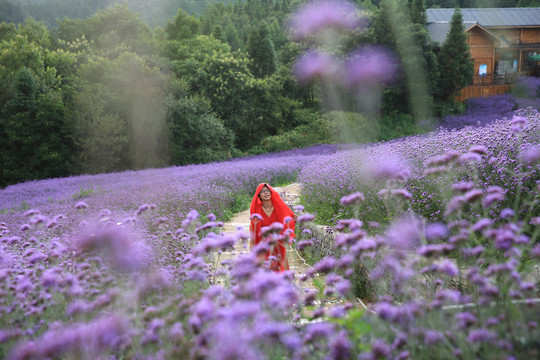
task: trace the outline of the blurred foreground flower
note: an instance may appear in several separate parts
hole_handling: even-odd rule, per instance
[[[307,83],[317,78],[328,78],[337,74],[340,66],[339,61],[331,55],[327,53],[311,50],[306,53],[297,60],[294,68],[294,72],[296,77],[300,83]]]
[[[294,14],[290,21],[290,26],[293,37],[299,40],[315,34],[326,28],[333,28],[343,30],[355,30],[360,28],[364,25],[364,21],[360,16],[358,10],[354,4],[348,1],[328,0],[319,0],[307,3]]]
[[[345,80],[348,85],[352,87],[356,87],[363,84],[367,85],[382,84],[390,82],[395,78],[397,70],[397,61],[389,50],[383,47],[365,47],[355,52],[349,59],[346,64],[346,76]]]
[[[66,355],[79,355],[83,359],[96,359],[98,354],[110,351],[121,347],[127,339],[125,336],[127,327],[124,320],[115,316],[110,316],[94,320],[93,322],[85,324],[78,324],[57,329],[52,329],[47,332],[39,339],[34,342],[30,341],[20,345],[14,349],[9,358],[13,360],[24,359],[61,358]]]

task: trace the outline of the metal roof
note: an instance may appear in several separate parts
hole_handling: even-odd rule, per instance
[[[540,26],[540,7],[534,8],[468,8],[460,9],[464,22],[476,22],[484,27],[512,27],[535,26]],[[427,9],[427,13],[428,23],[450,22],[455,9]]]
[[[450,28],[450,22],[431,22],[426,25],[426,29],[427,29],[432,39],[437,42],[441,44],[445,41]],[[469,23],[465,23],[465,30],[477,23],[471,22],[467,22]]]
[[[467,30],[476,24],[480,25],[485,31],[489,32],[489,27],[511,27],[540,26],[540,8],[476,8],[472,9],[461,9],[464,25]],[[432,39],[441,44],[445,41],[450,28],[450,22],[455,9],[427,9],[427,15],[428,19],[426,27]],[[493,36],[497,38],[504,44],[508,44],[507,40],[500,36],[489,33]]]

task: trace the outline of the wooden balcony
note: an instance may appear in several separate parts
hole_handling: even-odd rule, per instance
[[[459,92],[455,98],[456,102],[462,102],[470,98],[485,97],[504,94],[508,92],[513,84],[515,83],[520,75],[519,73],[510,73],[506,74],[496,74],[481,76],[474,76],[472,85],[466,87]]]
[[[520,74],[516,73],[508,73],[506,74],[495,74],[479,76],[474,76],[473,81],[473,86],[478,86],[499,85],[510,85],[516,83],[517,79]]]

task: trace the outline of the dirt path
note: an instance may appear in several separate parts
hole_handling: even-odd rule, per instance
[[[297,287],[300,292],[311,291],[316,291],[312,278],[306,281],[300,281],[300,275],[305,274],[308,269],[312,268],[293,247],[287,246],[287,256],[290,269],[294,272],[295,276],[294,281]],[[234,215],[230,222],[224,224],[224,233],[234,234],[238,230],[249,231],[250,217],[249,209]],[[286,204],[292,208],[299,203],[299,197],[301,185],[297,183],[293,183],[284,187],[274,187]],[[249,244],[246,242],[237,242],[234,249],[220,254],[217,267],[223,266],[221,262],[232,259],[242,254],[249,253]],[[332,300],[328,299],[322,305],[327,311],[337,305],[343,304],[342,300],[338,299]],[[358,299],[359,302],[358,306],[366,309],[366,306]],[[227,278],[221,278],[219,282],[226,282]],[[318,305],[321,303],[317,300],[313,304]],[[315,278],[320,278],[320,274],[315,274]]]

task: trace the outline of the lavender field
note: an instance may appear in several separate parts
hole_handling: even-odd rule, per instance
[[[540,256],[538,191],[539,131],[540,114],[531,108],[487,126],[450,131],[442,129],[429,134],[374,145],[363,149],[339,151],[332,145],[220,163],[48,180],[14,185],[1,191],[0,280],[0,355],[12,359],[65,358],[125,358],[140,359],[184,357],[225,359],[282,358],[421,358],[436,350],[446,358],[490,358],[504,354],[521,358],[535,356],[538,346],[538,260]],[[300,216],[297,243],[304,253],[321,246],[330,247],[330,253],[313,265],[313,271],[295,276],[313,278],[318,289],[300,294],[293,283],[294,273],[271,273],[258,265],[255,256],[242,256],[227,264],[228,271],[217,273],[213,261],[215,254],[248,237],[245,229],[234,236],[219,234],[220,222],[246,206],[258,182],[285,183],[299,179],[303,184],[302,201],[305,213]],[[357,300],[354,289],[359,264],[366,270],[373,292],[365,310]],[[331,245],[306,229],[315,216],[317,222],[330,222],[335,230]],[[341,298],[341,305],[327,308],[324,303]],[[225,284],[215,282],[220,275],[230,280]]]
[[[60,178],[14,184],[0,190],[0,358],[12,360],[55,359],[301,359],[530,359],[540,357],[540,123],[538,81],[529,78],[521,86],[521,93],[470,101],[464,114],[443,118],[435,131],[371,145],[326,145],[205,164]],[[361,45],[350,53],[336,39],[342,31],[347,41],[366,29],[368,22],[352,2],[318,0],[305,4],[290,18],[291,36],[297,41],[306,41],[306,51],[293,68],[300,83],[327,81],[330,108],[339,108],[339,93],[350,92],[359,99],[360,111],[370,121],[378,117],[384,87],[392,84],[398,72],[422,74],[415,61],[401,62],[384,47]],[[249,242],[249,229],[238,228],[234,234],[223,233],[223,225],[237,212],[247,209],[257,185],[263,182],[276,186],[297,182],[301,184],[300,205],[295,206],[297,236],[292,240],[281,234],[282,223],[260,229],[265,239],[250,252],[219,263],[221,254]],[[275,241],[285,241],[311,262],[306,273],[272,272],[261,258]],[[410,87],[417,116],[427,114],[426,87]],[[412,40],[403,35],[397,42]]]

